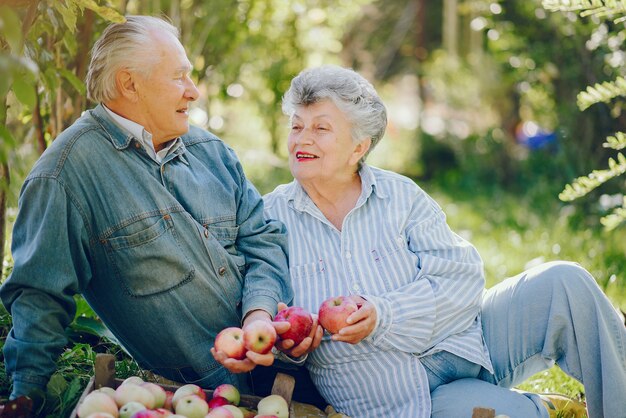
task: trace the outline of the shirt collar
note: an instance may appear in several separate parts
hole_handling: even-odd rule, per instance
[[[359,206],[363,204],[369,199],[372,194],[380,198],[387,198],[387,194],[377,185],[377,181],[372,169],[364,163],[358,172],[361,178],[361,194],[355,206]],[[305,211],[308,207],[315,206],[313,202],[298,181],[294,179],[293,186],[289,192],[288,199],[296,210]]]
[[[105,111],[107,116],[120,127],[124,131],[130,134],[130,137],[126,137],[124,142],[125,144],[124,148],[129,145],[131,138],[136,138],[142,145],[152,159],[160,163],[166,155],[180,147],[181,143],[180,138],[176,138],[172,140],[162,149],[158,152],[156,152],[152,139],[152,135],[141,125],[133,121],[123,117],[117,114],[104,105],[102,103],[101,107]]]

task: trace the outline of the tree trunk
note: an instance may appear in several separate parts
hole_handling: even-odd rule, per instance
[[[454,56],[458,55],[458,12],[457,8],[458,4],[458,0],[444,0],[443,21],[443,42],[444,48],[449,54]]]
[[[10,176],[7,162],[0,164],[0,274],[3,270],[4,263],[3,265],[5,251],[6,233],[6,220],[7,198],[10,181]]]

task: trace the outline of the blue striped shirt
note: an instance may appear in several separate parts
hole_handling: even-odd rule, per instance
[[[279,220],[286,224],[288,233],[290,273],[295,294],[294,303],[315,313],[326,298],[339,295],[359,295],[375,304],[378,318],[375,329],[366,339],[355,345],[332,341],[326,334],[319,348],[309,355],[306,364],[319,391],[336,409],[354,418],[380,417],[429,418],[431,408],[428,381],[420,357],[443,349],[492,370],[488,353],[483,341],[479,312],[484,283],[482,260],[473,246],[451,231],[439,205],[411,180],[395,173],[364,165],[361,170],[362,190],[356,205],[344,218],[341,232],[329,222],[296,181],[278,187],[264,198],[266,218]]]

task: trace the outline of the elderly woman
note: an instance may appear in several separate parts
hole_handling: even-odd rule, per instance
[[[387,121],[385,106],[370,83],[354,71],[334,66],[307,69],[294,78],[283,100],[283,112],[289,116],[291,128],[288,139],[289,165],[295,181],[278,187],[265,197],[266,218],[282,221],[288,227],[290,272],[295,294],[294,303],[316,313],[323,300],[336,295],[351,295],[359,300],[362,307],[349,317],[350,325],[333,335],[312,334],[297,347],[283,350],[293,355],[308,354],[306,365],[318,390],[337,410],[356,418],[371,417],[427,418],[471,416],[474,406],[490,407],[513,418],[548,417],[548,410],[539,396],[509,390],[533,374],[556,363],[569,375],[584,382],[590,417],[620,417],[626,410],[626,332],[616,313],[591,276],[577,264],[556,261],[535,268],[485,291],[482,260],[474,247],[449,229],[440,206],[409,178],[364,164],[365,158],[383,137]]]

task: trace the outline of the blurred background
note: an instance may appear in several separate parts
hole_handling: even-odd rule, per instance
[[[453,229],[476,245],[483,258],[489,286],[534,264],[555,259],[575,260],[591,271],[616,307],[626,311],[626,241],[624,237],[626,161],[621,151],[624,146],[626,80],[624,6],[609,1],[505,0],[109,0],[0,0],[0,237],[3,279],[11,271],[10,239],[20,185],[34,162],[57,135],[93,104],[86,101],[84,81],[90,48],[105,26],[127,14],[165,15],[181,29],[182,41],[193,64],[193,76],[202,94],[191,111],[191,123],[210,129],[236,150],[249,177],[262,194],[291,179],[286,162],[287,119],[280,111],[280,101],[293,76],[306,67],[332,63],[354,68],[373,83],[388,106],[389,124],[385,138],[370,157],[368,163],[409,175],[441,204]],[[89,332],[103,338],[105,332],[93,324],[79,326],[80,317],[90,318],[89,308],[83,304],[77,315],[73,337],[92,342]],[[10,316],[3,312],[4,333],[10,325]],[[537,386],[549,391],[551,382]],[[80,348],[89,352],[97,343]]]

